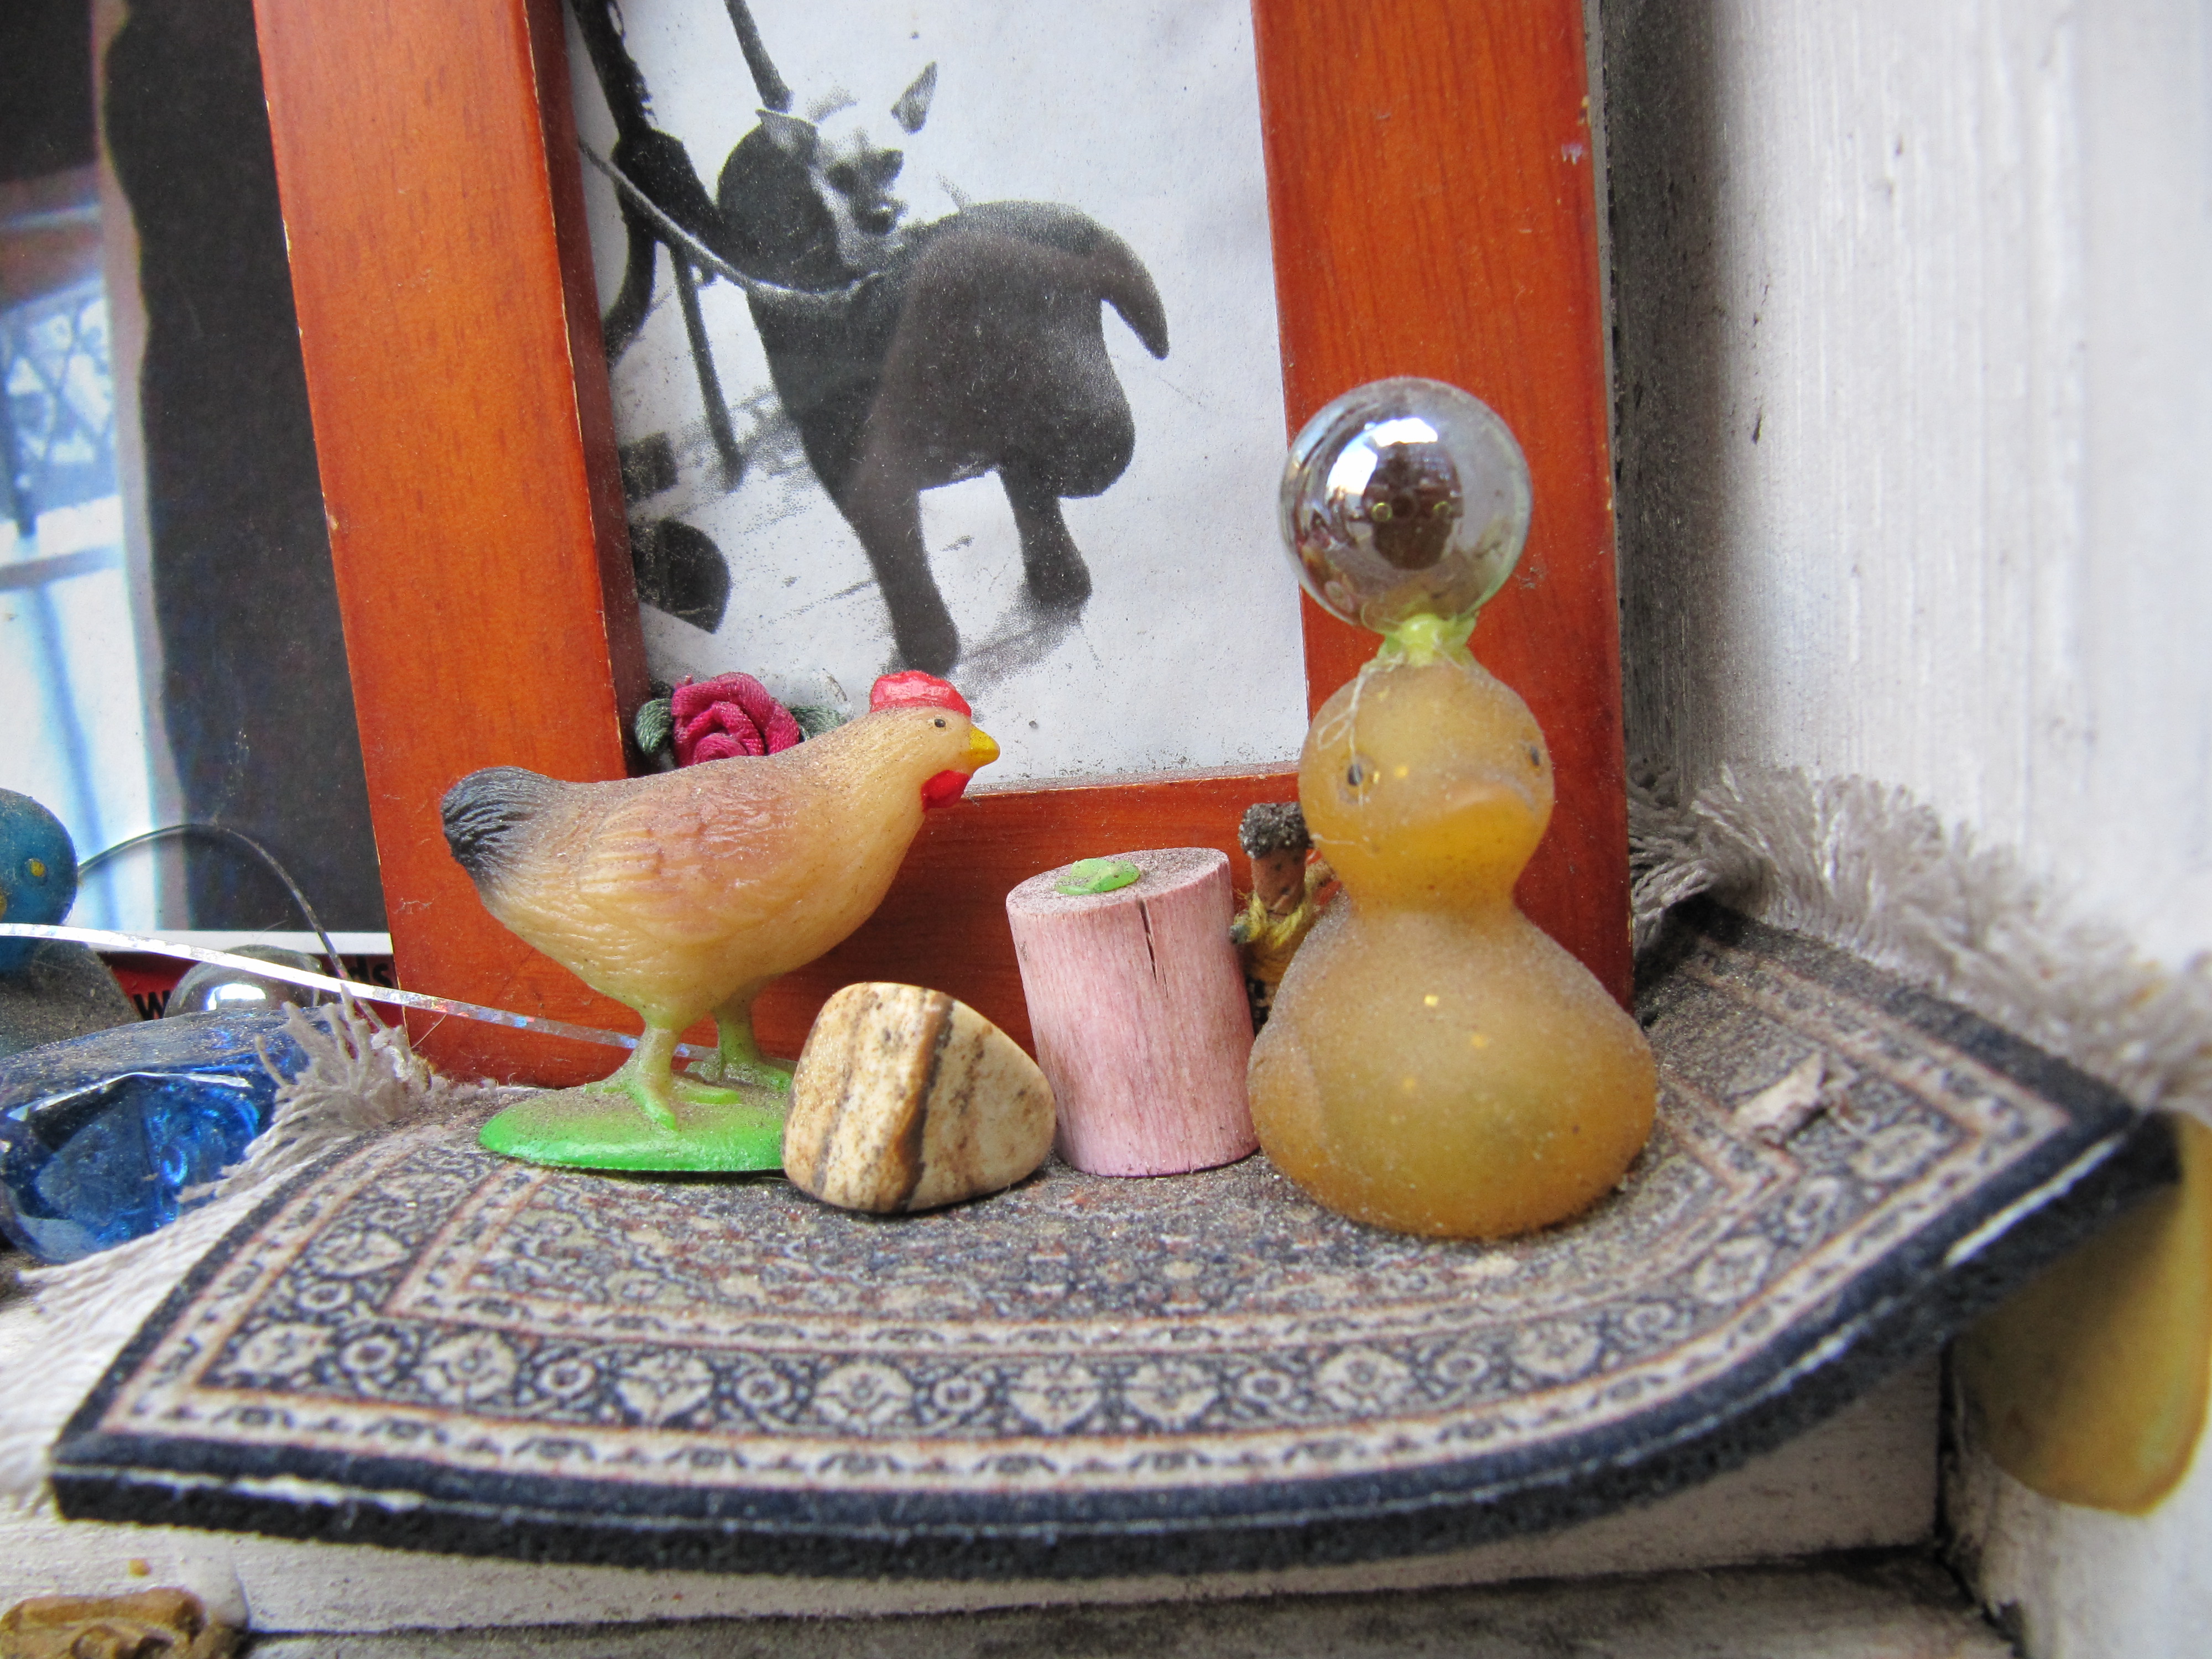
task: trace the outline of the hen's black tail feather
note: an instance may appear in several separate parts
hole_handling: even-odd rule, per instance
[[[516,832],[529,823],[559,787],[555,781],[519,767],[498,767],[476,771],[459,781],[445,794],[441,805],[443,830],[453,857],[479,886],[494,880],[514,854]]]

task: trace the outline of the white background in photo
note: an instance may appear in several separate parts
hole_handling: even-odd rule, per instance
[[[923,493],[921,517],[933,572],[962,633],[964,654],[951,675],[1006,752],[981,783],[1280,762],[1304,739],[1305,692],[1295,577],[1276,536],[1273,503],[1285,437],[1250,17],[1243,0],[1131,0],[1073,6],[1054,0],[753,1],[759,33],[800,114],[839,88],[856,103],[838,118],[906,152],[895,192],[924,223],[967,201],[1038,200],[1077,207],[1123,238],[1149,268],[1164,303],[1172,350],[1157,362],[1109,308],[1103,337],[1135,416],[1136,453],[1124,476],[1100,496],[1063,503],[1095,582],[1093,595],[1075,624],[1030,619],[1012,514],[995,475]],[[625,444],[665,431],[679,459],[676,485],[631,507],[634,519],[681,518],[714,539],[731,565],[732,592],[714,635],[647,607],[643,624],[652,672],[663,681],[744,669],[786,696],[812,700],[826,672],[858,706],[893,657],[886,616],[860,545],[816,480],[778,406],[746,301],[727,282],[702,290],[703,313],[747,471],[735,492],[722,491],[690,353],[664,253],[645,330],[612,369],[616,428]],[[623,9],[628,46],[649,88],[655,124],[683,140],[709,192],[730,149],[755,125],[759,100],[720,0],[631,0]],[[614,187],[588,167],[585,184],[603,310],[621,285],[624,246]],[[569,57],[581,137],[605,156],[615,131],[572,20]],[[890,106],[932,60],[939,74],[926,126],[909,138],[890,119]]]

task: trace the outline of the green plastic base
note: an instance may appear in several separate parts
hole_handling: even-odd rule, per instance
[[[665,1128],[653,1122],[625,1091],[599,1085],[542,1094],[518,1103],[491,1119],[479,1133],[480,1145],[495,1152],[541,1164],[624,1171],[730,1173],[773,1171],[781,1168],[783,1127],[789,1096],[761,1088],[740,1087],[738,1103],[703,1104],[677,1097],[675,1128]]]

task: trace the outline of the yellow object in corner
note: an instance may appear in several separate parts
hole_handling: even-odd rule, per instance
[[[2212,1128],[2182,1117],[2175,1121],[2183,1179],[2142,1203],[2087,1243],[2050,1267],[1960,1340],[1955,1358],[1980,1442],[2005,1472],[2047,1498],[2105,1510],[2140,1515],[2155,1506],[2185,1475],[2204,1423],[2212,1376]]]

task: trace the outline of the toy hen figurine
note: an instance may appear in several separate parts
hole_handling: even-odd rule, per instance
[[[882,901],[927,808],[957,801],[972,774],[1000,753],[951,684],[910,672],[878,680],[866,716],[775,755],[714,761],[659,775],[612,782],[562,783],[515,767],[479,770],[456,784],[441,804],[447,840],[490,913],[526,941],[643,1017],[646,1030],[632,1058],[601,1085],[522,1102],[485,1126],[484,1145],[532,1161],[637,1170],[775,1169],[780,1159],[781,1102],[791,1073],[762,1057],[751,1032],[751,1004],[767,983],[825,953],[853,933]],[[720,1053],[690,1076],[671,1070],[679,1032],[709,1012],[719,1025]]]

